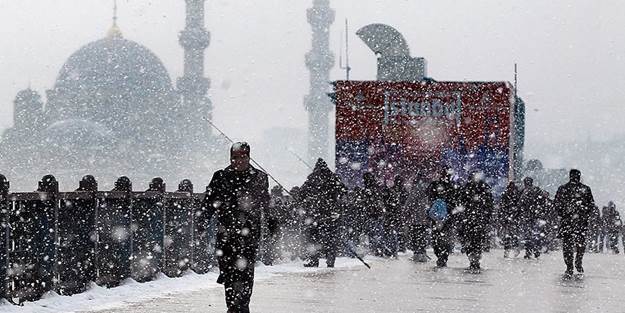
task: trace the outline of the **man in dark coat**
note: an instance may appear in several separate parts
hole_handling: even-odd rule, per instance
[[[448,257],[452,250],[451,238],[451,234],[454,222],[453,211],[456,205],[456,190],[451,181],[451,171],[445,169],[440,172],[439,178],[431,183],[428,188],[427,193],[430,208],[437,199],[443,200],[447,206],[448,216],[444,222],[433,222],[432,233],[432,243],[436,257],[437,255],[437,267],[446,267],[447,263]]]
[[[554,200],[554,205],[560,218],[560,225],[558,237],[562,239],[564,261],[566,266],[565,277],[571,277],[573,274],[573,267],[575,259],[575,267],[578,273],[583,274],[583,257],[585,252],[586,242],[586,236],[589,224],[589,218],[595,205],[591,189],[587,186],[581,183],[581,172],[576,169],[572,169],[569,174],[570,178],[569,182],[559,187]]]
[[[525,250],[525,258],[529,259],[533,257],[539,258],[540,254],[540,239],[544,224],[541,214],[544,210],[543,206],[547,205],[544,192],[537,186],[533,185],[533,178],[527,177],[523,179],[524,187],[521,193],[519,201],[519,206],[521,210],[521,219]]]
[[[315,167],[299,191],[304,204],[306,229],[308,240],[309,263],[305,264],[306,267],[317,267],[322,254],[326,256],[326,263],[328,267],[334,267],[339,236],[339,219],[341,207],[339,205],[340,198],[346,193],[346,188],[337,176],[328,167],[324,160],[320,159],[317,160]]]
[[[515,250],[515,256],[519,254],[520,219],[521,217],[519,205],[520,192],[514,182],[510,182],[507,187],[506,191],[502,195],[499,206],[499,221],[501,225],[502,233],[502,239],[504,247],[504,258],[509,257],[510,251]]]
[[[250,146],[246,143],[234,143],[230,150],[231,164],[224,169],[215,172],[207,189],[204,208],[208,212],[204,215],[210,218],[215,212],[218,222],[216,244],[216,254],[218,258],[220,273],[217,282],[224,284],[227,308],[229,313],[244,313],[249,312],[249,304],[252,293],[254,274],[254,266],[258,250],[261,233],[261,216],[267,212],[270,198],[268,190],[268,175],[250,165]]]
[[[469,180],[459,193],[458,198],[458,204],[464,208],[463,213],[462,226],[465,242],[464,248],[470,262],[469,271],[480,271],[480,262],[483,246],[494,207],[494,202],[491,188],[484,180],[484,174],[481,172],[472,172]]]

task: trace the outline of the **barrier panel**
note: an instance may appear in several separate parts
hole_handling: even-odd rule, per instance
[[[192,250],[192,268],[196,273],[201,274],[208,273],[215,263],[214,251],[215,245],[216,220],[205,216],[204,201],[204,194],[193,194],[193,200],[195,206],[193,212],[193,227]]]
[[[85,291],[91,281],[96,281],[95,257],[96,251],[96,218],[96,208],[98,203],[93,192],[89,191],[79,191],[59,194],[59,206],[57,226],[58,230],[58,279],[56,289],[59,294],[70,295]]]
[[[107,287],[116,287],[125,279],[130,277],[131,251],[131,215],[132,193],[124,191],[112,191],[108,192],[99,192],[95,194],[98,200],[97,215],[97,235],[96,240],[97,252],[96,267],[97,277],[96,282],[100,285]]]
[[[159,191],[133,192],[133,203],[131,211],[132,221],[131,229],[132,233],[132,248],[131,277],[139,282],[144,282],[153,280],[162,267],[162,261],[164,245],[163,212],[164,205],[163,200],[163,193]]]
[[[165,208],[164,217],[165,223],[164,236],[164,256],[163,273],[170,277],[177,277],[181,276],[183,272],[190,268],[192,240],[192,231],[193,227],[192,218],[192,213],[194,209],[194,202],[191,194],[187,192],[176,192],[174,193],[165,193],[164,198]]]
[[[6,297],[7,279],[8,259],[7,255],[8,251],[8,220],[9,204],[8,197],[9,185],[4,176],[0,176],[0,181],[0,298]]]
[[[57,208],[56,194],[47,192],[37,193],[13,193],[10,197],[12,204],[9,211],[9,225],[10,229],[8,239],[8,285],[7,296],[20,302],[37,300],[46,292],[52,290],[54,279],[56,229],[55,223]]]

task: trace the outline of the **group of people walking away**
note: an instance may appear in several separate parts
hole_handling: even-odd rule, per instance
[[[581,171],[574,169],[570,171],[569,182],[559,187],[553,199],[528,177],[523,179],[522,188],[512,181],[498,200],[480,171],[472,171],[464,184],[454,180],[452,170],[441,170],[433,176],[418,174],[406,183],[400,176],[382,186],[370,171],[363,175],[363,186],[349,190],[320,158],[304,184],[287,191],[275,186],[269,194],[268,175],[250,164],[250,146],[245,143],[236,143],[230,148],[231,165],[216,172],[208,186],[202,215],[208,220],[217,219],[216,252],[220,273],[218,282],[224,284],[229,312],[248,312],[253,287],[254,265],[257,259],[270,266],[279,257],[301,258],[306,260],[305,267],[317,267],[325,257],[327,267],[334,267],[337,255],[360,257],[357,253],[359,247],[367,247],[369,252],[380,257],[397,257],[398,253],[412,250],[414,262],[426,262],[430,260],[425,250],[430,244],[435,254],[437,268],[445,268],[457,242],[468,259],[470,273],[480,273],[482,253],[490,248],[494,238],[501,238],[505,258],[517,256],[523,248],[527,259],[540,257],[541,253],[556,249],[556,241],[561,241],[567,279],[583,274],[583,258],[588,246],[593,253],[605,245],[618,254],[618,240],[623,225],[613,202],[600,212],[594,201],[591,189],[581,182]]]

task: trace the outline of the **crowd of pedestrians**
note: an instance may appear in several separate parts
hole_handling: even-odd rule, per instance
[[[278,185],[269,192],[268,175],[250,165],[250,146],[244,143],[236,143],[231,150],[231,165],[215,173],[207,190],[204,217],[217,216],[216,252],[220,271],[219,282],[225,284],[227,305],[235,312],[248,312],[253,283],[255,260],[271,266],[278,258],[305,259],[305,267],[319,267],[321,259],[325,259],[327,267],[334,267],[337,255],[355,257],[367,253],[380,257],[397,258],[399,252],[413,251],[412,260],[416,262],[429,262],[428,247],[432,247],[437,268],[446,267],[450,255],[459,251],[468,256],[468,272],[480,273],[482,254],[494,245],[503,245],[503,258],[518,257],[522,250],[526,259],[539,258],[542,254],[561,248],[566,267],[565,278],[583,274],[583,257],[586,251],[619,253],[619,241],[623,232],[623,223],[613,201],[601,210],[596,205],[590,188],[582,183],[581,172],[574,169],[570,171],[569,182],[561,186],[553,198],[529,177],[524,177],[521,184],[511,181],[500,197],[496,197],[481,171],[471,171],[466,181],[458,181],[451,170],[441,169],[433,174],[416,174],[407,182],[400,175],[386,182],[370,172],[364,173],[362,187],[348,189],[322,159],[318,160],[303,185],[287,191]]]

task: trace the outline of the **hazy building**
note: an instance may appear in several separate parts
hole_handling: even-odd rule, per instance
[[[112,180],[117,175],[128,175],[133,179],[146,180],[155,175],[179,179],[190,175],[206,163],[213,138],[208,124],[203,118],[211,119],[212,106],[206,95],[210,83],[203,75],[204,50],[209,46],[209,35],[204,26],[204,0],[187,0],[187,23],[180,35],[180,44],[185,49],[184,72],[175,89],[167,70],[157,56],[141,44],[125,38],[117,24],[117,17],[115,12],[112,26],[105,37],[85,45],[72,54],[62,67],[52,89],[46,91],[47,101],[43,102],[40,95],[29,88],[18,93],[15,102],[14,126],[3,133],[0,146],[0,155],[4,173],[19,187],[25,182],[34,187],[32,182],[44,174],[51,173],[61,178],[74,180],[85,174],[95,174],[100,179]]]

